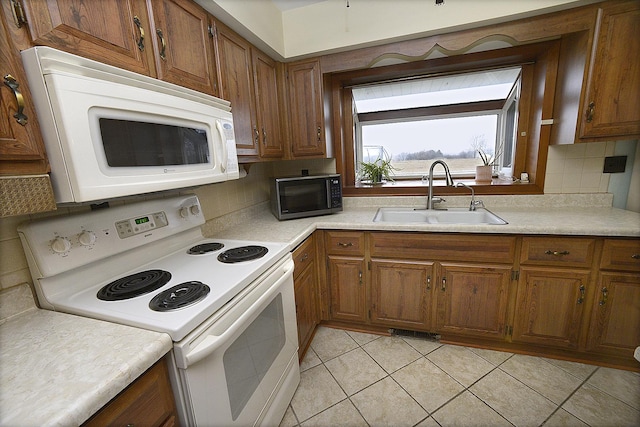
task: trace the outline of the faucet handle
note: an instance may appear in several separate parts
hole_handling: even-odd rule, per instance
[[[485,208],[485,206],[482,200],[473,200],[471,203],[471,210],[476,210],[477,207],[484,208]]]
[[[447,201],[443,198],[438,196],[434,197],[433,196],[431,200],[432,202],[433,203],[439,203]]]

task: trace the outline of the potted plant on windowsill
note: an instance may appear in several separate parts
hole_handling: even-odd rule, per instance
[[[495,164],[497,157],[501,154],[498,149],[495,154],[491,155],[487,153],[481,148],[477,148],[476,152],[477,151],[483,163],[484,164],[476,166],[476,175],[475,179],[477,183],[490,183],[492,179],[493,168]]]
[[[377,185],[381,184],[383,180],[394,181],[391,176],[396,169],[391,163],[390,159],[377,158],[374,162],[360,162],[360,172],[361,182],[366,184]]]

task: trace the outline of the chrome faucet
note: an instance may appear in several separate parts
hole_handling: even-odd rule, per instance
[[[429,181],[428,192],[427,209],[433,209],[433,203],[440,203],[446,200],[438,196],[434,201],[433,192],[433,171],[435,166],[439,164],[443,166],[445,173],[446,182],[447,186],[453,186],[453,180],[450,173],[449,169],[447,165],[444,161],[440,160],[435,160],[431,165],[429,171]]]
[[[463,183],[456,183],[455,187],[464,187],[470,190],[471,192],[471,200],[469,210],[472,211],[476,211],[477,207],[479,206],[483,208],[484,208],[484,203],[480,200],[476,201],[475,199],[475,195],[474,190],[472,187],[467,185]]]

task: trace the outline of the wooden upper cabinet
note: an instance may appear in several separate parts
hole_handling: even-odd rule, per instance
[[[0,13],[0,78],[4,80],[0,85],[0,147],[0,175],[10,175],[41,174],[49,172],[49,166],[46,156],[41,133],[33,105],[32,99],[18,49],[12,44],[9,29],[13,24],[10,2],[1,2]]]
[[[326,143],[324,121],[322,90],[322,78],[319,60],[305,60],[288,64],[287,70],[289,101],[289,108],[288,113],[290,122],[291,138],[291,153],[294,158],[313,157],[324,157],[326,153]]]
[[[190,0],[152,0],[151,5],[153,18],[150,37],[152,38],[156,53],[155,58],[157,77],[163,80],[199,91],[213,95],[217,95],[217,77],[213,67],[215,63],[212,39],[212,33],[210,29],[211,19],[206,11]]]
[[[215,34],[216,56],[218,61],[219,85],[219,96],[231,102],[237,151],[238,156],[259,156],[259,135],[257,127],[256,111],[253,82],[251,45],[233,31],[218,21],[215,21]]]
[[[259,153],[262,158],[281,158],[284,154],[284,148],[283,127],[281,123],[279,87],[278,80],[278,70],[277,63],[269,57],[256,49],[252,49],[252,56],[253,72],[255,92],[255,98],[257,122],[257,128],[259,135]]]
[[[591,58],[588,72],[579,134],[580,138],[625,137],[640,137],[640,56],[640,38],[637,33],[640,26],[640,1],[627,1],[625,2],[607,2],[599,12]]]
[[[95,60],[147,75],[155,76],[153,61],[153,53],[147,7],[144,0],[105,0],[90,2],[84,2],[76,0],[23,0],[25,13],[33,44],[49,46]]]

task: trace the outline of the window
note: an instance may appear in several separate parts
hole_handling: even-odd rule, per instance
[[[521,70],[520,66],[444,75],[403,79],[356,86],[351,89],[354,108],[354,125],[356,174],[360,169],[361,162],[370,162],[380,158],[390,159],[395,169],[395,179],[419,179],[427,173],[432,162],[438,158],[446,161],[454,177],[472,177],[476,166],[483,163],[478,151],[488,155],[494,164],[494,171],[511,178],[517,122],[517,117]]]

